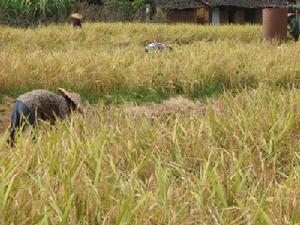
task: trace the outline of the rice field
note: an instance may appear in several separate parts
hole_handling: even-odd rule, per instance
[[[300,89],[299,43],[290,42],[282,44],[264,42],[261,38],[261,26],[221,26],[118,24],[85,24],[82,30],[73,29],[68,25],[54,25],[25,30],[7,27],[0,27],[0,94],[2,101],[1,107],[7,107],[7,98],[14,98],[25,91],[37,88],[46,88],[55,91],[57,87],[63,87],[80,93],[90,102],[84,115],[75,114],[68,120],[59,122],[53,127],[46,123],[40,124],[37,143],[33,143],[27,134],[21,136],[15,150],[6,146],[7,125],[3,121],[0,142],[0,224],[7,225],[16,224],[117,224],[121,225],[142,224],[217,224],[275,224],[300,224]],[[144,46],[154,40],[166,43],[175,49],[171,52],[145,53]],[[5,108],[0,120],[8,121],[9,109]]]

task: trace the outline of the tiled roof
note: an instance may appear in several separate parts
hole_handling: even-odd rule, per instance
[[[166,9],[183,9],[200,8],[204,3],[200,0],[157,0],[158,5],[163,8]]]
[[[285,7],[287,4],[287,0],[157,0],[158,5],[165,9],[184,9],[199,8],[205,4],[206,4],[212,7],[227,6],[232,6],[246,8],[254,8],[275,7]]]
[[[213,7],[222,6],[231,6],[247,8],[254,8],[273,7],[284,7],[287,5],[287,1],[285,0],[204,0],[207,4]]]

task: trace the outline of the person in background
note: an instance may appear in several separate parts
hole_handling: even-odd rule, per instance
[[[154,42],[149,44],[148,44],[145,49],[146,52],[153,51],[158,51],[156,50],[162,51],[167,49],[172,50],[173,50],[173,48],[166,45],[162,43]]]
[[[76,28],[80,28],[82,27],[81,20],[83,19],[83,15],[78,13],[75,13],[71,15],[73,27]]]
[[[104,1],[102,0],[89,0],[88,2],[89,4],[102,5],[104,4]]]
[[[51,124],[55,124],[56,118],[66,119],[72,111],[78,111],[83,114],[83,109],[82,100],[79,94],[69,92],[62,88],[58,88],[60,95],[54,93],[44,89],[34,90],[23,94],[18,97],[15,104],[11,117],[10,134],[10,138],[9,142],[13,148],[16,142],[16,132],[19,128],[23,128],[26,126],[35,126],[37,120],[40,119],[45,121],[49,121]]]
[[[299,23],[297,21],[296,17],[294,13],[289,13],[288,16],[288,21],[289,27],[288,29],[290,34],[296,42],[297,40],[298,42],[299,36]]]

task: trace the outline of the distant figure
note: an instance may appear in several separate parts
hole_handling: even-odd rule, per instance
[[[64,119],[68,117],[72,111],[76,110],[83,113],[82,102],[80,95],[73,93],[67,92],[64,88],[59,88],[60,95],[56,95],[56,94],[47,90],[40,89],[25,93],[17,98],[11,117],[10,136],[10,142],[13,147],[16,141],[15,135],[18,128],[22,128],[26,125],[35,126],[36,120],[39,119],[47,121],[54,125],[57,117]]]
[[[73,27],[76,28],[80,28],[82,27],[81,20],[83,19],[83,15],[78,13],[75,13],[71,15]]]
[[[162,51],[167,49],[172,50],[174,50],[170,47],[165,45],[166,44],[155,42],[152,43],[147,45],[146,48],[146,52],[153,51],[158,51],[156,50]]]
[[[298,41],[299,37],[299,23],[297,21],[294,13],[289,13],[288,15],[289,31],[289,32],[295,41]]]
[[[104,4],[103,0],[89,0],[88,2],[89,4],[102,5]]]

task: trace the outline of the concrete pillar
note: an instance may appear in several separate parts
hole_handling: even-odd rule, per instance
[[[212,11],[212,24],[220,24],[220,8],[213,8]]]
[[[287,27],[288,23],[287,12],[287,8],[266,8],[264,9],[263,10],[263,35],[265,40],[277,40],[281,41],[287,39]]]
[[[150,21],[150,15],[151,11],[150,13],[151,5],[150,4],[146,4],[146,13],[145,11],[146,15],[146,23],[149,23]]]
[[[224,24],[228,23],[228,10],[226,9],[220,9],[220,21],[223,25]]]
[[[244,24],[245,22],[245,10],[243,9],[237,9],[235,13],[234,18],[235,23],[240,24]]]

